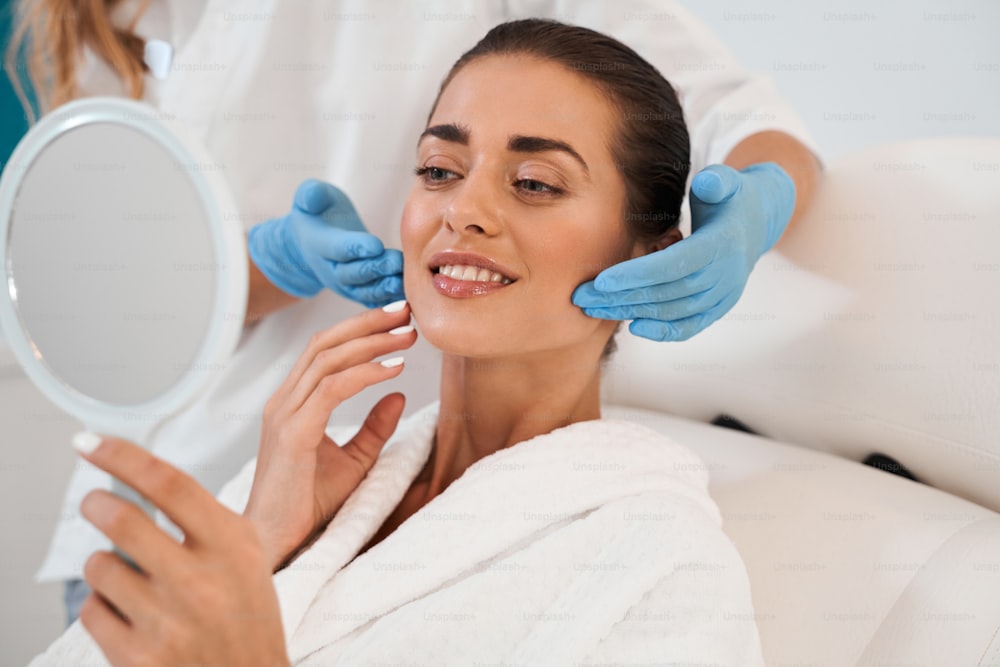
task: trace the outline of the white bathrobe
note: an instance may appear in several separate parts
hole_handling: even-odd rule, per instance
[[[577,423],[504,449],[473,464],[460,478],[377,545],[351,562],[397,505],[428,458],[438,407],[435,403],[402,422],[375,465],[317,541],[274,578],[291,660],[296,665],[480,665],[675,664],[764,665],[747,574],[738,552],[722,530],[719,510],[708,494],[706,466],[692,451],[641,425],[619,420],[600,420]],[[99,650],[77,621],[31,666],[104,664]],[[221,501],[238,512],[245,506],[253,478],[253,461],[219,493]]]

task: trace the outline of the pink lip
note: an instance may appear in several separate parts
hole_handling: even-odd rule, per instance
[[[517,277],[512,271],[501,264],[487,257],[467,252],[449,251],[445,251],[434,254],[429,263],[429,268],[432,273],[433,284],[438,291],[447,296],[455,298],[466,298],[486,295],[508,287],[517,281]],[[513,281],[506,284],[502,283],[456,280],[434,271],[444,265],[462,265],[471,266],[497,273]]]

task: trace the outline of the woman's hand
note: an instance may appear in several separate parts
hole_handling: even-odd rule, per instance
[[[106,437],[88,454],[86,445],[78,447],[85,459],[128,484],[161,510],[185,533],[184,543],[178,543],[136,506],[104,490],[91,491],[81,503],[81,514],[135,561],[142,571],[136,571],[114,552],[99,551],[88,557],[82,573],[93,591],[80,608],[80,621],[113,665],[240,665],[268,667],[289,665],[278,603],[269,564],[254,527],[248,520],[224,507],[192,478],[139,447],[124,440]]]
[[[377,357],[407,348],[416,341],[416,333],[409,324],[411,314],[406,303],[398,302],[385,308],[364,312],[314,336],[288,376],[264,407],[262,435],[253,485],[244,515],[255,525],[272,569],[282,563],[318,530],[325,526],[365,477],[396,427],[406,401],[400,393],[386,395],[374,406],[359,433],[342,447],[325,434],[330,414],[341,403],[367,387],[398,376],[402,370],[401,357],[382,363],[372,361]]]

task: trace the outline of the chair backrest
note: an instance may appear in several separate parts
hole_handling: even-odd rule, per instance
[[[740,301],[727,316],[687,342],[662,344],[623,335],[605,374],[605,400],[705,421],[721,414],[732,415],[767,437],[859,460],[876,450],[902,462],[923,482],[1000,511],[1000,138],[945,138],[884,145],[846,156],[828,165],[812,208],[758,264]]]

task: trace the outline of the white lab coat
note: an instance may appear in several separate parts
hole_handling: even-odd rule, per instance
[[[660,69],[680,93],[692,139],[692,175],[708,163],[719,162],[745,137],[766,129],[781,129],[814,146],[801,121],[779,96],[770,79],[747,72],[712,33],[677,2],[622,0],[612,3],[581,3],[544,0],[408,2],[357,0],[339,2],[258,0],[155,1],[136,29],[142,37],[163,39],[175,45],[173,69],[164,82],[147,77],[147,101],[193,130],[216,160],[206,167],[225,175],[240,210],[231,212],[247,227],[288,212],[296,185],[309,176],[331,181],[348,193],[369,229],[392,247],[399,247],[398,220],[413,177],[415,146],[440,83],[453,62],[498,22],[531,16],[550,17],[600,30],[625,42]],[[362,309],[327,290],[316,297],[294,304],[247,329],[230,364],[196,402],[165,424],[146,447],[190,473],[214,493],[257,452],[263,404],[285,377],[313,334]],[[108,476],[82,465],[74,474],[65,497],[62,517],[37,580],[79,578],[85,558],[96,549],[109,547],[107,540],[78,514],[79,501],[91,488],[111,486]],[[440,360],[433,349],[421,342],[407,354],[407,368],[394,384],[371,388],[338,408],[331,420],[359,424],[377,399],[389,391],[404,391],[411,407],[425,404],[436,396]],[[87,94],[122,94],[123,89],[102,65],[92,61],[81,82]],[[125,23],[135,5],[126,3],[114,17]]]

